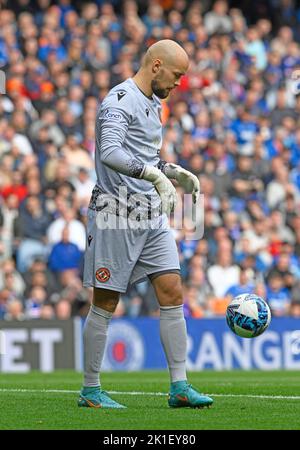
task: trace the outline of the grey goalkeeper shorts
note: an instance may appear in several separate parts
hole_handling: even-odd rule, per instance
[[[94,287],[112,290],[122,293],[126,292],[128,285],[156,276],[161,272],[173,272],[180,273],[179,257],[175,240],[172,231],[169,227],[168,220],[165,214],[152,220],[150,227],[148,221],[146,229],[136,228],[129,228],[123,229],[110,227],[103,229],[103,213],[88,209],[87,242],[84,260],[84,273],[83,286],[88,287]],[[104,213],[109,219],[117,219],[110,214]]]

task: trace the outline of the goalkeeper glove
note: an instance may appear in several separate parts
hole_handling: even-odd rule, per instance
[[[140,178],[144,179],[151,182],[154,186],[158,193],[160,197],[162,206],[162,212],[169,214],[175,209],[176,203],[176,189],[166,176],[157,167],[146,165],[142,173],[141,172]]]
[[[177,181],[183,188],[187,193],[192,193],[192,197],[194,205],[196,203],[199,197],[200,191],[200,186],[199,179],[195,175],[188,171],[184,169],[180,166],[172,163],[166,163],[163,168],[163,171],[168,178],[176,179]]]

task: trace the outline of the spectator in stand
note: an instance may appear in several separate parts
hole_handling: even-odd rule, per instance
[[[236,296],[248,293],[254,293],[255,287],[253,280],[253,273],[251,273],[251,270],[242,268],[240,269],[239,282],[239,283],[230,287],[225,294],[225,296],[229,296],[230,298],[229,302],[230,301]]]
[[[40,315],[39,317],[40,319],[49,320],[54,319],[55,315],[54,314],[54,309],[52,305],[47,303],[45,304],[43,304],[40,311]]]
[[[66,161],[70,166],[74,174],[79,168],[84,168],[89,171],[93,168],[92,162],[88,154],[80,145],[80,138],[75,134],[69,134],[66,140],[66,144],[62,147],[61,152],[64,157]]]
[[[11,321],[21,321],[25,319],[26,317],[24,313],[24,310],[23,305],[21,301],[17,299],[12,299],[14,300],[9,301],[7,305],[6,312],[3,318],[4,320]]]
[[[273,316],[279,317],[287,315],[290,309],[291,302],[291,298],[288,289],[284,285],[282,278],[279,273],[274,273],[270,275],[269,280],[267,285],[266,298],[270,307]]]
[[[95,183],[94,182],[89,175],[88,171],[85,168],[81,167],[78,171],[77,175],[73,177],[72,182],[73,185],[75,189],[80,205],[88,206],[93,188]]]
[[[47,253],[46,242],[46,230],[51,221],[50,216],[45,211],[37,195],[31,195],[26,198],[24,210],[21,210],[19,216],[16,221],[16,237],[22,240],[18,249],[17,256],[17,265],[18,269],[21,273],[26,271],[36,256],[46,257]]]
[[[271,277],[275,274],[280,276],[282,280],[284,288],[286,288],[289,292],[295,284],[297,277],[299,280],[299,264],[297,260],[293,259],[292,255],[290,255],[286,252],[283,252],[278,255],[278,257],[274,258],[274,265],[266,275],[266,278],[269,282]]]
[[[54,274],[47,268],[47,264],[44,260],[37,258],[33,262],[28,269],[23,275],[24,280],[26,284],[25,296],[28,296],[30,291],[34,287],[41,287],[46,290],[47,294],[47,298],[51,298],[51,296],[58,292],[61,288],[58,277]]]
[[[60,277],[60,281],[62,288],[57,301],[61,301],[63,299],[69,302],[71,306],[72,316],[77,315],[84,315],[88,310],[87,305],[89,308],[90,295],[88,290],[83,288],[81,280],[75,272],[72,269],[61,272]],[[55,303],[55,299],[51,300]]]
[[[64,228],[68,226],[69,235],[69,239],[71,243],[76,244],[81,252],[85,250],[86,237],[85,239],[85,229],[83,225],[79,220],[75,219],[76,215],[76,209],[69,209],[65,203],[62,210],[61,217],[52,222],[47,231],[47,235],[49,243],[53,245],[61,241]]]
[[[30,319],[39,318],[41,317],[42,307],[46,304],[47,296],[46,290],[41,287],[34,287],[30,292],[28,298],[25,299],[25,311],[26,317]]]
[[[295,187],[289,181],[289,172],[287,166],[282,165],[282,166],[277,168],[274,175],[274,179],[268,184],[266,192],[266,199],[269,207],[273,209],[274,208],[282,207],[282,203],[286,200],[287,195],[294,195],[296,192]]]
[[[238,159],[238,164],[237,169],[233,176],[232,185],[232,193],[234,204],[238,212],[246,206],[244,201],[249,199],[251,194],[263,190],[263,185],[262,181],[258,179],[253,171],[252,165],[252,161],[250,157],[245,155],[241,155]]]
[[[247,54],[254,57],[254,63],[257,69],[261,70],[265,69],[267,65],[267,61],[266,48],[264,44],[259,37],[259,33],[256,27],[249,27],[247,34],[247,39],[246,50]]]
[[[11,294],[17,297],[22,297],[24,293],[25,289],[25,285],[24,280],[20,273],[16,270],[15,263],[14,259],[6,259],[1,263],[0,268],[1,268],[0,273],[0,291],[4,289],[8,289]]]
[[[207,13],[204,17],[204,24],[207,31],[209,35],[216,33],[227,33],[231,32],[232,28],[232,24],[230,16],[227,15],[228,5],[226,1],[222,0],[217,0],[213,6],[213,10]]]
[[[62,232],[62,240],[58,243],[54,245],[50,253],[48,260],[49,268],[54,272],[58,272],[58,274],[66,270],[73,270],[77,273],[79,273],[82,264],[82,260],[83,254],[79,249],[77,245],[70,242],[69,237],[70,235],[69,230],[67,225]]]
[[[209,267],[207,272],[208,276],[208,280],[211,286],[216,297],[223,298],[230,287],[234,285],[238,284],[240,271],[239,267],[232,263],[232,255],[230,251],[218,252],[216,264]]]
[[[14,230],[15,222],[18,216],[18,210],[19,200],[16,194],[11,193],[5,198],[3,198],[2,206],[0,212],[0,244],[2,244],[3,248],[1,252],[0,261],[11,257],[14,251],[15,241],[14,234]]]

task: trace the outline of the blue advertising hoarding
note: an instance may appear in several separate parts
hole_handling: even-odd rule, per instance
[[[261,336],[251,339],[239,338],[228,327],[224,317],[212,319],[187,319],[188,341],[187,367],[189,371],[239,369],[255,369],[264,370],[289,369],[300,370],[300,319],[284,318],[273,318],[269,327]],[[82,371],[83,367],[82,328],[83,320],[79,318],[65,321],[0,321],[0,372],[11,372],[26,373],[33,369],[45,372],[68,368]],[[109,329],[107,346],[102,370],[111,371],[136,371],[146,369],[167,369],[166,361],[159,335],[159,318],[141,318],[131,319],[112,319]]]
[[[188,341],[188,353],[187,366],[188,370],[193,371],[208,369],[218,370],[235,369],[259,369],[263,370],[286,369],[300,369],[300,319],[286,318],[273,318],[269,327],[261,336],[251,339],[240,338],[230,331],[223,317],[214,319],[187,319]],[[107,348],[103,365],[103,370],[125,370],[130,371],[146,369],[163,369],[167,367],[159,336],[159,318],[138,318],[136,319],[113,319],[110,325]]]

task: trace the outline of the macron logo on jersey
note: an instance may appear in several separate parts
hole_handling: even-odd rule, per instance
[[[122,120],[122,114],[119,113],[119,112],[107,109],[104,114],[104,118],[107,119],[116,121],[121,122]],[[99,118],[102,119],[101,115]]]
[[[121,91],[117,93],[118,101],[119,101],[126,95],[126,91]]]

